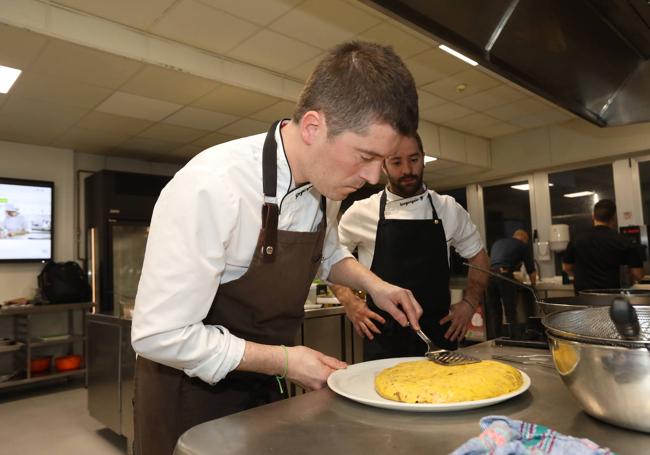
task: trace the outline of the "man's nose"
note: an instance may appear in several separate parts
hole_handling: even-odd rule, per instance
[[[402,175],[412,175],[413,173],[413,168],[412,164],[409,160],[405,160],[401,165],[401,171]]]
[[[379,182],[381,171],[382,165],[382,161],[377,161],[372,163],[362,168],[360,175],[361,178],[367,182],[374,185]]]

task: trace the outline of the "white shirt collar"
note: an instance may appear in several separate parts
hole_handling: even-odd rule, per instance
[[[392,202],[397,201],[408,202],[420,200],[426,195],[428,190],[425,184],[423,183],[424,192],[412,197],[408,198],[404,198],[396,194],[391,192],[387,185],[385,189],[387,197],[387,202]]]
[[[284,146],[280,130],[285,121],[291,121],[288,119],[283,119],[277,124],[275,131],[275,138],[277,146],[277,154],[276,158],[278,170],[278,185],[277,194],[280,199],[288,192],[295,188],[295,184]]]

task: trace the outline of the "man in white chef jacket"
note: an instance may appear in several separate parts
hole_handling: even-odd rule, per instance
[[[7,203],[5,206],[5,218],[2,223],[3,231],[7,237],[12,237],[25,234],[29,232],[28,223],[24,216],[19,213],[19,209],[12,203]]]
[[[467,287],[461,301],[450,306],[450,290],[449,247],[453,246],[459,254],[473,264],[489,268],[488,257],[479,234],[468,213],[450,196],[441,195],[423,185],[424,153],[421,139],[417,133],[401,142],[396,154],[387,158],[383,165],[389,183],[384,190],[366,199],[355,202],[343,215],[339,224],[340,242],[351,252],[358,248],[359,261],[384,280],[411,290],[424,310],[419,325],[439,348],[455,349],[466,333],[469,321],[483,297],[487,282],[486,275],[470,270]],[[333,290],[343,305],[358,334],[364,338],[364,360],[423,355],[426,346],[413,331],[398,325],[369,295],[366,303],[349,289],[341,286],[333,286]]]
[[[416,133],[418,121],[417,91],[411,75],[399,57],[388,47],[360,42],[343,43],[327,53],[308,80],[291,119],[275,122],[266,133],[229,142],[203,151],[178,172],[162,192],[154,210],[132,324],[132,343],[136,352],[135,447],[137,454],[169,454],[183,431],[203,422],[286,397],[285,378],[308,389],[322,388],[331,372],[346,367],[345,363],[293,342],[304,315],[304,303],[311,283],[319,267],[322,278],[364,290],[401,325],[416,327],[422,310],[410,291],[383,281],[360,264],[339,246],[336,217],[340,200],[367,183],[378,182],[384,158],[395,153],[405,137]]]

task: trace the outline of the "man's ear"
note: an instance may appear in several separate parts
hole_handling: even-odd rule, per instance
[[[308,145],[311,145],[318,140],[319,136],[323,136],[323,131],[326,136],[326,129],[325,120],[323,114],[317,111],[307,111],[302,117],[299,124],[301,137],[304,143]]]
[[[387,170],[386,167],[386,160],[383,160],[382,165],[382,173],[387,176],[388,176]]]

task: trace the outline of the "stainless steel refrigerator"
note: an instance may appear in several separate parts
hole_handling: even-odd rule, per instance
[[[132,311],[143,262],[149,226],[154,205],[160,192],[171,177],[110,171],[101,171],[86,178],[86,191],[87,261],[88,274],[93,293],[95,312],[130,318]]]

